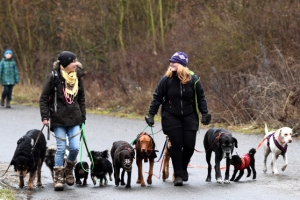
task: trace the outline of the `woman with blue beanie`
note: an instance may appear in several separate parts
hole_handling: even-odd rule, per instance
[[[182,186],[184,181],[188,181],[188,175],[187,168],[194,151],[196,140],[196,134],[199,128],[199,112],[202,114],[201,123],[205,125],[209,124],[211,116],[208,114],[208,110],[203,88],[198,77],[187,68],[188,58],[187,54],[183,52],[176,52],[169,60],[170,64],[168,69],[159,82],[153,95],[153,99],[149,109],[148,114],[145,118],[147,124],[152,127],[154,124],[154,116],[158,111],[160,105],[162,105],[161,119],[163,132],[169,137],[172,146],[171,151],[171,156],[174,172],[175,179],[174,182],[174,186]]]
[[[16,63],[12,57],[13,53],[12,50],[8,49],[7,48],[4,52],[4,58],[1,60],[0,65],[0,81],[4,88],[1,98],[1,106],[4,106],[6,99],[6,108],[11,108],[10,103],[12,96],[13,88],[15,84],[19,83],[19,75]]]

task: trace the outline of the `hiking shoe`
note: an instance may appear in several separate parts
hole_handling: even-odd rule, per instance
[[[188,181],[188,174],[187,170],[183,170],[183,178],[182,176],[183,181],[186,181],[184,182]]]
[[[174,186],[183,186],[183,179],[181,177],[177,177],[176,179],[175,177]]]

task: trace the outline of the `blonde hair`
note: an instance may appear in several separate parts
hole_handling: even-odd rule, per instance
[[[182,84],[185,84],[191,80],[191,76],[188,68],[183,66],[182,65],[178,63],[177,74],[177,75],[180,80]],[[170,67],[166,72],[165,75],[168,77],[172,77],[172,72]]]

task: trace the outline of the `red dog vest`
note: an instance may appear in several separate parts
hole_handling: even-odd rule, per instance
[[[239,166],[236,167],[240,170],[246,169],[249,165],[250,163],[250,158],[249,154],[246,154],[241,157],[242,164]]]

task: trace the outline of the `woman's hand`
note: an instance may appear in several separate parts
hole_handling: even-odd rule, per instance
[[[41,122],[45,125],[48,125],[49,124],[49,120],[45,119]]]

